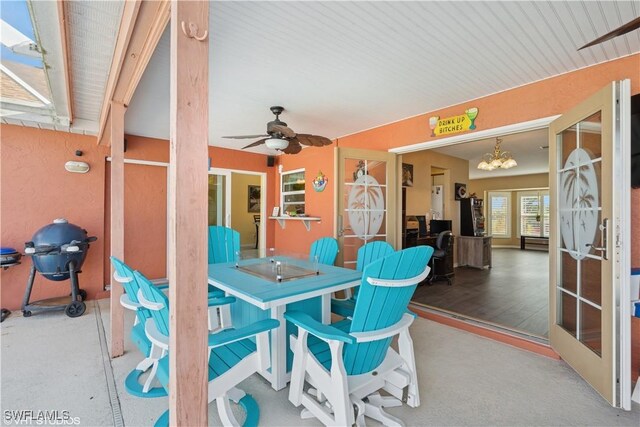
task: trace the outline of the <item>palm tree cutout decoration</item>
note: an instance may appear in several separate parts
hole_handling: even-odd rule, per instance
[[[562,239],[565,248],[569,250],[571,257],[577,260],[583,259],[591,250],[589,245],[596,244],[595,239],[598,226],[598,181],[592,158],[587,151],[581,148],[577,148],[571,152],[566,161],[561,174],[560,197],[560,226]]]
[[[357,178],[349,193],[348,202],[348,212],[349,222],[354,234],[363,240],[369,240],[378,233],[382,225],[384,217],[385,202],[383,194],[379,184],[374,177],[365,174]]]

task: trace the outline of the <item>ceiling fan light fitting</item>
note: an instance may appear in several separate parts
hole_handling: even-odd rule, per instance
[[[283,150],[287,148],[289,144],[289,141],[285,139],[277,138],[270,138],[265,141],[265,144],[268,148],[278,150]]]

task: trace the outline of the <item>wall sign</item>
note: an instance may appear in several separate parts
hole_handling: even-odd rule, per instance
[[[432,137],[456,133],[472,130],[476,129],[475,120],[478,114],[478,108],[474,107],[465,110],[465,114],[444,118],[441,119],[439,116],[433,116],[429,118],[429,126],[431,130],[431,135]]]

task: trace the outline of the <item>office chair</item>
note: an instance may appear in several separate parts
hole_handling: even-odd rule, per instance
[[[448,285],[452,286],[451,276],[453,276],[453,271],[447,272],[443,266],[447,257],[452,256],[452,232],[448,230],[439,233],[436,242],[436,247],[431,260],[431,275],[428,281],[430,285],[435,281],[446,280]],[[443,274],[436,274],[435,262],[437,261],[440,263],[442,267],[437,271],[443,272]]]

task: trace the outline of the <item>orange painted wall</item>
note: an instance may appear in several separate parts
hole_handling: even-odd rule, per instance
[[[295,254],[308,254],[311,243],[319,237],[334,236],[334,202],[335,194],[334,145],[322,147],[310,147],[295,155],[284,155],[278,156],[278,164],[282,166],[283,173],[289,171],[305,167],[305,211],[307,215],[320,217],[323,221],[311,223],[311,230],[307,231],[303,224],[298,221],[287,221],[284,230],[273,220],[268,220],[274,227],[275,238],[274,243],[276,249]],[[317,175],[320,170],[330,179],[323,192],[317,192],[313,190],[311,182]],[[270,215],[272,207],[280,205],[280,176],[276,175],[274,186],[275,201],[268,206]]]
[[[98,241],[92,244],[79,281],[91,298],[108,296],[103,290],[104,284],[109,282],[109,163],[105,161],[110,149],[96,145],[95,137],[1,124],[0,165],[1,170],[0,207],[0,244],[22,250],[35,231],[60,216],[87,229],[90,235],[98,236]],[[126,164],[125,169],[125,256],[127,262],[154,278],[166,276],[166,167]],[[248,170],[267,173],[267,189],[275,188],[276,167],[266,167],[266,156],[218,148],[210,147],[209,152],[214,167]],[[23,264],[0,272],[0,306],[13,310],[20,308],[31,261],[25,258]],[[169,141],[131,136],[126,136],[128,146],[124,158],[169,162]],[[37,276],[32,300],[66,295],[69,291],[69,282],[52,282]],[[88,174],[72,174],[64,171],[64,162],[78,158],[74,154],[78,148],[84,152],[81,160],[88,162],[92,168]],[[274,224],[267,223],[267,245],[274,245]],[[267,193],[267,206],[274,206],[274,191]]]
[[[80,286],[87,291],[90,298],[95,297],[103,289],[104,195],[104,181],[106,148],[96,146],[96,138],[73,134],[16,126],[0,125],[0,240],[2,246],[9,246],[23,252],[25,242],[30,240],[36,230],[50,223],[56,218],[63,217],[87,230],[90,236],[98,236],[98,241],[92,244],[80,275]],[[23,258],[22,264],[0,272],[0,303],[3,308],[14,309],[20,307],[31,264],[31,259]],[[69,282],[52,282],[37,275],[31,300],[67,295],[70,290]],[[92,170],[85,174],[75,174],[64,171],[64,163],[69,160],[81,160],[90,164]],[[85,153],[80,159],[74,153],[79,149]]]

